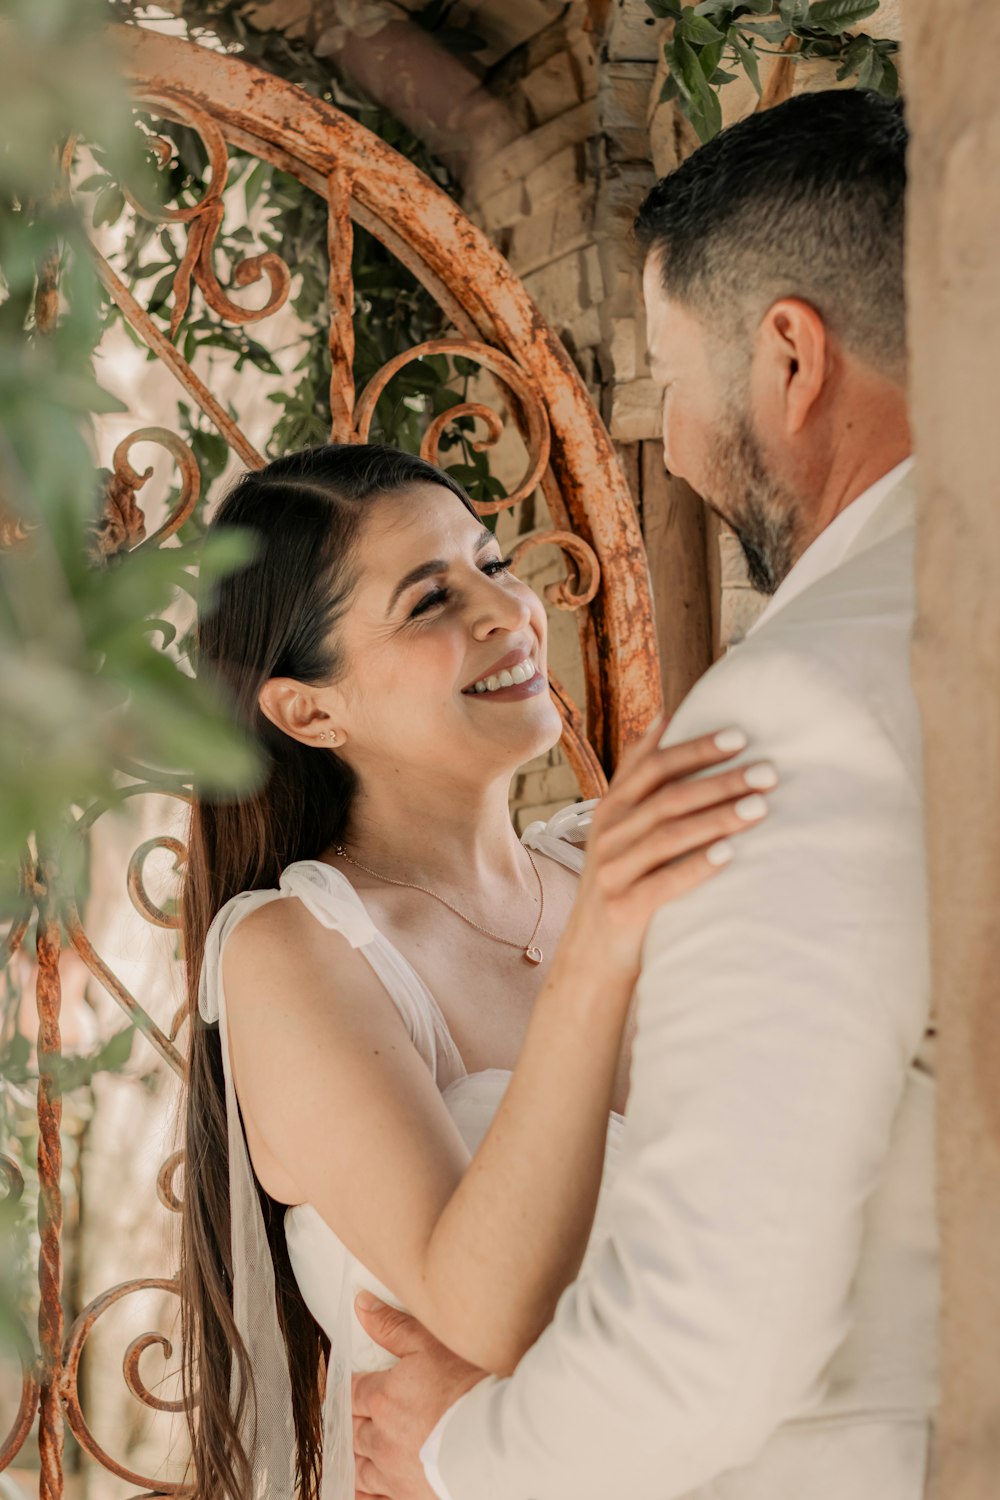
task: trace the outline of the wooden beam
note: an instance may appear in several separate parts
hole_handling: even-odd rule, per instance
[[[683,481],[668,474],[664,468],[662,442],[647,439],[639,445],[639,478],[642,499],[641,516],[652,585],[654,614],[661,664],[661,678],[665,708],[672,713],[713,660],[713,634],[706,509],[700,497]]]
[[[915,680],[925,728],[933,976],[939,1027],[938,1191],[944,1310],[942,1324],[943,1388],[936,1447],[935,1493],[943,1500],[995,1500],[1000,1482],[1000,983],[997,978],[1000,919],[1000,514],[996,452],[996,397],[1000,384],[1000,98],[986,59],[1000,55],[1000,5],[942,5],[939,0],[907,0],[905,54],[911,146],[908,247],[911,383],[921,509],[918,546],[919,617],[914,650]]]

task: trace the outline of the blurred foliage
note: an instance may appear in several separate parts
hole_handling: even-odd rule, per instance
[[[744,73],[760,96],[759,57],[785,55],[795,61],[821,59],[837,64],[837,80],[855,79],[856,87],[874,90],[894,98],[898,90],[898,74],[892,57],[899,51],[899,42],[850,30],[879,11],[880,0],[702,0],[697,5],[676,0],[646,0],[655,15],[675,22],[663,48],[669,71],[660,99],[674,100],[704,142],[723,127],[719,90]]]
[[[95,802],[113,804],[122,796],[123,770],[175,785],[194,774],[207,786],[237,791],[256,775],[256,760],[223,711],[217,693],[160,644],[156,620],[193,589],[198,570],[208,583],[251,555],[245,538],[107,554],[99,539],[102,496],[90,440],[93,415],[121,408],[96,382],[92,356],[103,331],[102,300],[87,252],[85,230],[66,193],[59,158],[72,135],[100,143],[107,165],[125,181],[143,169],[103,28],[109,12],[106,0],[5,0],[0,12],[0,737],[0,932],[17,912],[30,913],[34,871],[71,883],[85,864],[85,842],[72,831],[73,811]],[[25,1214],[18,1181],[4,1165],[0,1189],[0,1338],[7,1349],[30,1347],[24,1319]],[[29,1044],[17,1032],[3,1027],[2,1103],[29,1108],[34,1082]],[[119,1067],[126,1041],[115,1039],[91,1058],[67,1060],[54,1081],[64,1090],[88,1081],[95,1069]]]
[[[102,333],[102,301],[87,253],[84,232],[64,190],[57,149],[72,133],[100,141],[105,158],[126,181],[138,170],[131,126],[99,31],[107,10],[101,0],[8,0],[0,22],[0,512],[8,540],[21,539],[0,554],[0,784],[0,898],[9,899],[28,844],[65,855],[65,809],[115,795],[118,767],[136,762],[176,776],[193,774],[218,787],[244,784],[254,769],[248,748],[220,712],[217,695],[161,648],[148,621],[166,614],[180,591],[191,593],[198,568],[208,580],[248,556],[246,539],[213,539],[212,546],[141,547],[97,565],[95,529],[102,500],[87,437],[92,414],[122,409],[95,381],[92,355]]]
[[[292,307],[303,328],[304,340],[291,387],[268,397],[279,410],[265,450],[271,456],[329,440],[329,399],[327,207],[325,200],[289,173],[231,146],[224,222],[215,246],[224,284],[241,258],[266,249],[277,252],[293,271]],[[171,9],[193,40],[209,38],[344,112],[385,141],[451,196],[458,197],[458,187],[424,143],[387,111],[350,88],[312,50],[307,39],[249,25],[252,0],[174,0]],[[446,317],[432,296],[395,256],[362,227],[355,225],[353,255],[355,356],[352,369],[357,392],[394,356],[448,332]],[[125,243],[115,262],[127,285],[152,282],[143,304],[165,331],[169,331],[173,280],[187,244],[184,225],[157,225],[129,211],[113,173],[102,170],[79,185],[92,193],[95,226],[125,222]],[[400,369],[377,402],[370,437],[416,453],[430,420],[468,397],[469,382],[477,368],[468,361],[453,364],[442,357],[420,359]],[[284,373],[275,355],[246,328],[224,324],[204,306],[196,291],[178,337],[180,349],[189,363],[202,348],[217,356],[226,350],[238,372],[248,366],[270,375]],[[149,129],[173,142],[174,156],[160,176],[156,200],[165,206],[189,206],[199,199],[206,181],[207,157],[198,135],[188,127],[150,118]],[[460,415],[444,434],[440,446],[443,463],[475,500],[487,501],[504,494],[485,453],[475,449],[475,419]],[[203,495],[226,463],[225,444],[201,418],[186,410],[181,419],[202,471]],[[453,47],[452,2],[433,0],[413,18]],[[115,11],[124,18],[139,17],[150,8],[131,0],[115,0]],[[465,50],[477,50],[482,40],[463,30]]]

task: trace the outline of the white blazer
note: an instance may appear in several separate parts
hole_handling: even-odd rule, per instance
[[[441,1494],[456,1500],[917,1500],[924,1494],[931,1419],[937,1396],[937,1242],[933,1195],[933,1087],[919,721],[908,670],[914,610],[912,484],[907,474],[888,491],[855,501],[804,555],[756,628],[697,684],[670,725],[673,741],[734,725],[751,737],[744,760],[771,758],[782,776],[767,819],[738,840],[736,858],[717,879],[656,915],[644,951],[631,1097],[620,1169],[609,1203],[609,1231],[585,1274],[562,1297],[553,1323],[508,1380],[487,1379],[453,1407],[424,1451]]]

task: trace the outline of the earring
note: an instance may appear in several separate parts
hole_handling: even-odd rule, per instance
[[[325,741],[330,741],[334,746],[337,742],[337,736],[335,732],[331,733],[331,731],[323,731],[320,737]]]

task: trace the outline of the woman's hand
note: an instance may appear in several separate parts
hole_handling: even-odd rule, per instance
[[[747,747],[746,736],[734,728],[661,749],[659,743],[667,722],[662,715],[624,756],[607,794],[594,809],[580,889],[571,921],[575,943],[592,947],[599,961],[625,973],[638,972],[642,943],[651,917],[659,907],[717,876],[737,853],[733,838],[759,822],[768,810],[763,793],[777,785],[778,774],[768,761],[696,776],[730,761]]]

